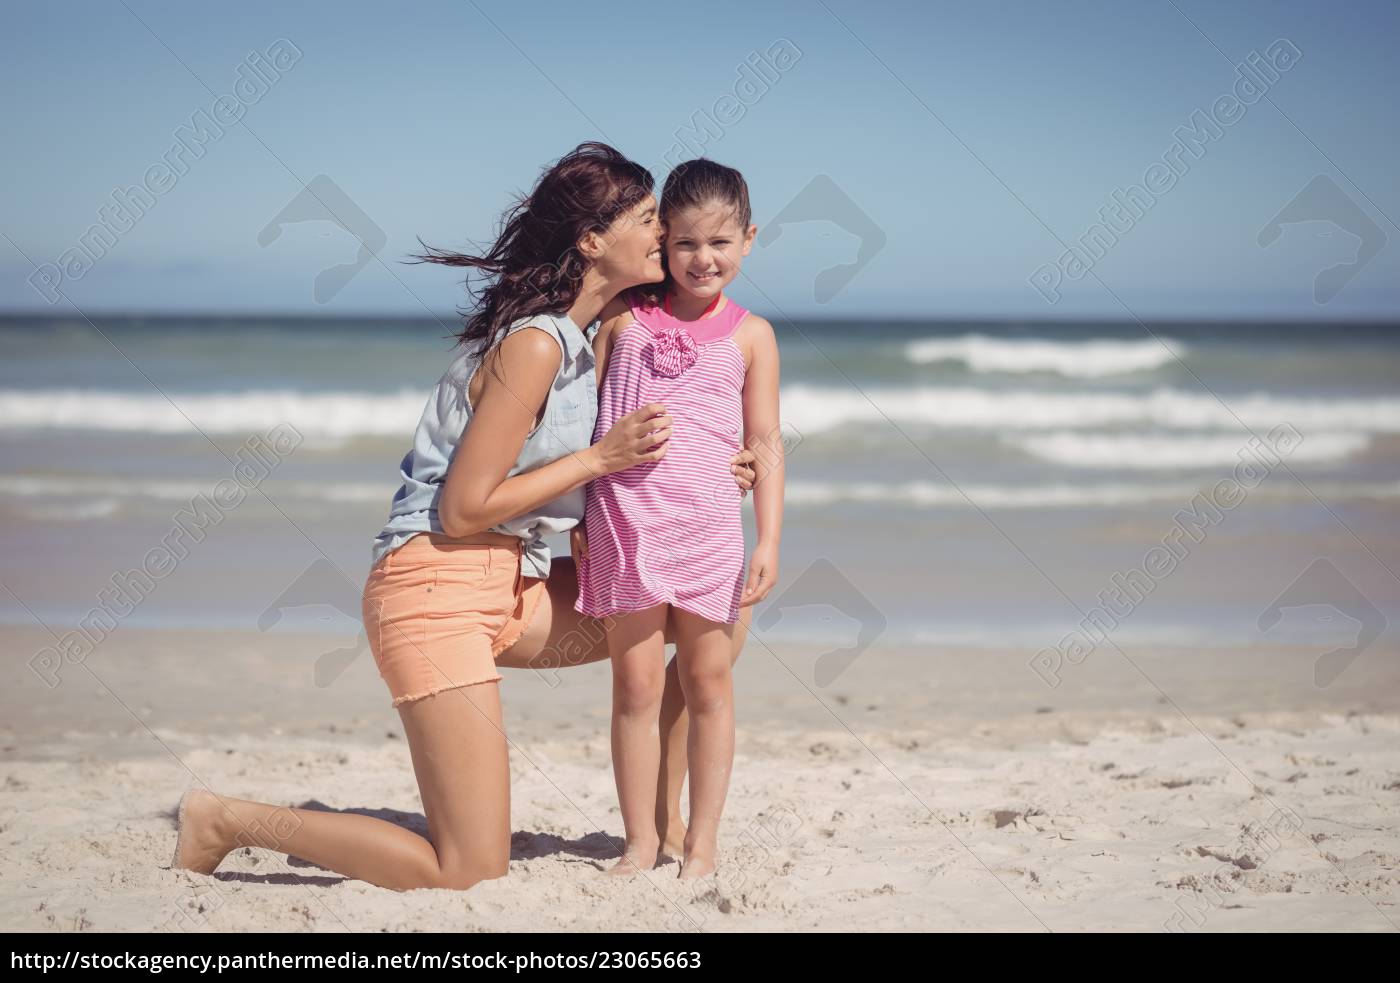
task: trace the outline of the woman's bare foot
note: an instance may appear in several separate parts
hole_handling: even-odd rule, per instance
[[[216,795],[201,789],[190,789],[182,796],[177,812],[177,841],[170,868],[190,870],[212,875],[232,847],[232,843],[223,831],[222,816],[223,809]]]
[[[623,857],[617,864],[605,873],[610,876],[629,876],[648,871],[655,868],[659,846],[655,840],[649,843],[630,843],[626,846]]]
[[[679,879],[699,879],[715,873],[718,868],[714,856],[711,854],[695,851],[686,855],[682,862]]]

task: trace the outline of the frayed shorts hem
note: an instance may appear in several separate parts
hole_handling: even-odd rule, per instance
[[[397,708],[405,704],[423,699],[453,690],[478,685],[503,681],[504,677],[498,674],[487,678],[467,682],[451,683],[425,692],[400,696],[393,699],[391,708]]]

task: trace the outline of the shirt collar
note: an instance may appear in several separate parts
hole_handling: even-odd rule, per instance
[[[592,343],[601,322],[597,318],[585,328],[580,328],[568,313],[564,313],[555,316],[558,327],[569,344],[571,356],[576,357],[581,353],[585,353],[591,357],[593,353]]]

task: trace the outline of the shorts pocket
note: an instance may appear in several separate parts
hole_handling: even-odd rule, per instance
[[[440,595],[433,599],[432,606],[449,603],[454,595],[460,599],[461,593],[477,590],[488,580],[491,572],[491,565],[489,559],[483,557],[480,563],[471,563],[455,562],[449,566],[438,566],[434,568],[427,587],[428,593]]]
[[[412,664],[415,652],[420,652],[425,641],[425,624],[421,607],[417,601],[423,589],[423,582],[383,573],[370,577],[362,598],[362,620],[374,660],[381,676],[403,671],[405,663]]]

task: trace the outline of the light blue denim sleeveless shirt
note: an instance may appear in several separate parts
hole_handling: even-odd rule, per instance
[[[373,563],[421,532],[443,533],[436,509],[451,460],[473,414],[467,389],[481,359],[465,351],[453,361],[430,395],[414,435],[413,446],[401,463],[402,484],[392,500],[389,520],[375,539]],[[598,411],[593,340],[599,322],[581,330],[568,315],[536,315],[513,323],[507,334],[535,325],[554,336],[562,348],[561,366],[547,399],[543,420],[528,436],[508,477],[532,470],[590,445]],[[491,529],[522,538],[522,575],[547,578],[551,556],[543,536],[568,530],[583,520],[586,488],[581,487]]]

